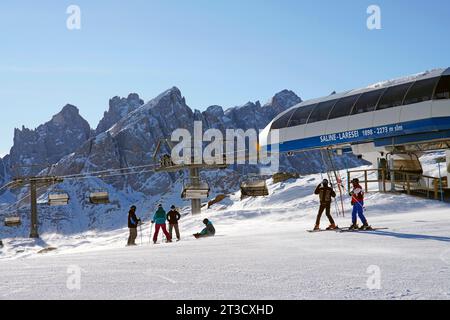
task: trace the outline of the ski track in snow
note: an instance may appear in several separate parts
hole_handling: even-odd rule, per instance
[[[183,241],[169,244],[149,245],[150,224],[144,224],[143,246],[124,248],[128,234],[127,228],[103,232],[92,231],[71,235],[43,234],[40,241],[24,239],[4,239],[5,246],[0,255],[0,299],[246,299],[450,299],[450,205],[403,195],[368,193],[366,201],[366,215],[373,226],[390,228],[376,232],[356,233],[325,232],[312,234],[305,231],[312,228],[318,207],[317,197],[311,194],[322,176],[318,174],[279,184],[269,183],[270,197],[239,201],[239,193],[233,194],[230,198],[197,216],[183,215],[181,227]],[[217,227],[217,237],[195,240],[190,236],[202,228],[202,219],[209,217]],[[81,268],[80,290],[69,290],[67,284],[69,277],[68,268],[74,266]],[[369,289],[367,283],[371,275],[368,271],[369,266],[378,266],[380,271],[380,289]],[[346,218],[337,218],[338,225],[349,226],[351,205],[346,197]],[[57,251],[41,254],[36,252],[47,246],[57,247]],[[426,172],[437,172],[429,157]],[[326,217],[322,217],[322,226],[327,225]],[[141,240],[140,234],[136,240],[139,245]]]

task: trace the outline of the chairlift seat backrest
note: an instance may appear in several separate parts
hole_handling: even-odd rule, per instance
[[[252,181],[245,181],[241,183],[241,198],[250,197],[268,196],[269,194],[268,188],[265,180],[254,180]]]
[[[182,194],[182,198],[185,199],[205,199],[209,197],[210,189],[209,185],[205,182],[201,182],[197,184],[188,184],[184,186]]]
[[[109,203],[109,193],[105,191],[100,191],[102,192],[94,192],[90,193],[89,199],[92,204],[104,204]]]
[[[21,225],[21,218],[19,217],[6,217],[4,221],[5,226],[12,227]]]
[[[48,198],[48,202],[50,206],[54,206],[67,205],[69,201],[69,195],[66,193],[52,193],[54,194],[49,194]]]

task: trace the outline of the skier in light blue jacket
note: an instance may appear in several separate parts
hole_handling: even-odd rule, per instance
[[[152,219],[152,223],[156,223],[155,232],[153,237],[153,241],[155,245],[157,243],[158,235],[161,228],[163,232],[166,237],[167,241],[168,242],[172,242],[171,237],[166,227],[166,213],[161,204],[160,204]]]

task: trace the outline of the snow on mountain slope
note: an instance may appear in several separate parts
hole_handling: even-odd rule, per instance
[[[48,216],[39,218],[46,223],[39,228],[46,231],[42,234],[42,240],[37,242],[35,246],[27,246],[34,241],[19,239],[28,236],[29,226],[27,221],[18,229],[14,229],[2,227],[2,234],[7,245],[3,250],[0,258],[29,257],[46,246],[58,247],[56,254],[71,252],[71,248],[76,248],[76,251],[87,251],[96,250],[99,246],[105,248],[121,248],[127,237],[126,220],[129,205],[138,205],[138,216],[142,217],[148,229],[153,211],[160,202],[168,209],[173,204],[182,209],[183,218],[183,234],[188,237],[202,226],[203,217],[208,217],[220,226],[221,234],[241,234],[243,229],[251,228],[257,233],[265,233],[271,223],[292,223],[303,228],[312,228],[318,205],[317,196],[313,194],[314,188],[324,179],[323,173],[301,177],[297,179],[275,184],[268,179],[269,197],[240,199],[240,192],[233,193],[224,200],[208,209],[204,208],[201,216],[190,216],[190,203],[180,200],[181,182],[177,181],[170,192],[153,197],[147,197],[137,192],[125,190],[119,192],[99,179],[90,179],[88,182],[92,189],[101,188],[110,192],[110,204],[95,206],[89,204],[88,195],[76,194],[80,189],[77,182],[64,182],[64,188],[71,198],[84,198],[81,204],[72,200],[68,206],[51,207],[44,211]],[[392,213],[400,213],[430,209],[443,209],[450,208],[449,204],[402,195],[375,193],[367,193],[367,217],[383,217],[387,213],[385,208],[389,207]],[[436,172],[437,165],[434,160],[440,153],[428,154],[422,158],[425,172]],[[344,194],[346,218],[338,217],[339,225],[349,225],[351,208],[348,197]],[[46,193],[41,195],[40,200],[44,201],[47,197]],[[341,170],[341,176],[345,178],[346,172]],[[17,240],[11,240],[15,235],[19,235]],[[447,173],[442,167],[442,175]],[[84,239],[80,244],[76,239]],[[377,186],[369,185],[372,190]],[[337,212],[333,206],[334,215]],[[326,220],[325,216],[323,221],[325,226]],[[224,173],[224,177],[231,173]]]
[[[450,241],[450,206],[401,195],[370,194],[367,200],[367,214],[372,225],[389,227],[389,230],[370,233],[344,233],[328,232],[313,234],[304,231],[312,226],[317,205],[315,197],[310,195],[312,187],[320,180],[320,176],[301,179],[295,182],[270,185],[272,196],[264,199],[249,199],[239,203],[235,194],[228,202],[197,217],[183,217],[182,226],[183,242],[155,245],[148,245],[148,225],[145,226],[144,245],[125,249],[126,229],[103,233],[82,234],[71,237],[45,236],[43,242],[57,246],[59,250],[43,255],[31,254],[29,259],[7,259],[0,262],[2,267],[0,299],[38,298],[42,299],[304,299],[450,299],[450,253],[448,245]],[[218,232],[215,238],[195,240],[189,235],[200,229],[203,217],[209,217],[215,224]],[[82,269],[81,290],[67,290],[68,268],[76,266]],[[380,269],[381,275],[380,289],[367,288],[370,266]],[[32,245],[26,240],[8,240],[5,246],[17,249]],[[342,224],[348,223],[348,217],[337,221]]]
[[[182,242],[156,245],[149,245],[149,215],[154,207],[138,206],[138,213],[147,222],[143,227],[143,245],[133,248],[124,248],[128,232],[126,228],[113,229],[115,220],[126,219],[126,208],[111,209],[111,228],[63,235],[57,232],[42,235],[42,240],[5,239],[0,259],[2,270],[0,274],[0,299],[42,298],[73,299],[281,299],[450,299],[450,205],[435,201],[395,194],[368,193],[366,201],[366,215],[373,226],[390,229],[367,233],[346,233],[328,232],[312,234],[305,232],[313,226],[318,204],[317,197],[311,194],[322,178],[320,173],[276,184],[269,181],[270,196],[263,198],[250,198],[240,201],[238,192],[197,216],[188,216],[188,207],[182,210],[183,217],[181,222]],[[217,230],[217,237],[201,240],[192,239],[191,234],[200,230],[205,216],[213,221]],[[67,271],[70,266],[79,266],[83,271],[80,291],[66,289]],[[380,271],[380,289],[371,289],[366,285],[373,267]],[[166,207],[179,201],[178,189],[160,199]],[[340,226],[347,226],[350,222],[350,206],[346,197],[346,217],[336,218]],[[425,161],[425,169],[432,172],[436,167],[430,155]],[[53,245],[57,250],[44,254],[37,254],[37,250]],[[129,283],[133,283],[133,290],[129,290]],[[323,227],[328,222],[323,217]]]

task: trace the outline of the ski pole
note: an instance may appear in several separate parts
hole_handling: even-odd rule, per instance
[[[152,235],[153,231],[153,223],[151,223],[151,229],[149,239],[149,244],[151,244]]]

